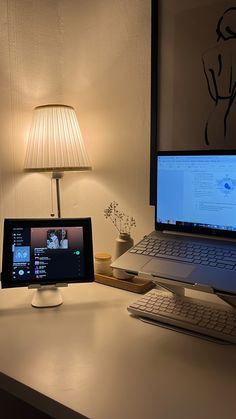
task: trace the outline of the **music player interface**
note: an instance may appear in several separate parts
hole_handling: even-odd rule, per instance
[[[35,279],[43,283],[55,279],[56,282],[60,282],[60,278],[77,278],[83,275],[84,269],[83,240],[83,227],[76,227],[34,228],[18,227],[13,229],[12,235],[13,273],[12,271],[13,280],[32,281]]]

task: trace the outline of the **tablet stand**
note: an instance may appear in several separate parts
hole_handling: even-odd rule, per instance
[[[60,305],[64,302],[63,301],[61,294],[58,288],[64,286],[68,286],[68,284],[61,284],[57,283],[59,284],[49,285],[42,285],[34,284],[36,285],[31,285],[27,288],[36,288],[31,304],[33,307],[38,308],[55,307]]]

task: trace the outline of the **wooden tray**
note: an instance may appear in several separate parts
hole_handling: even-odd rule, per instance
[[[102,284],[118,288],[137,293],[144,293],[155,287],[155,285],[152,281],[142,278],[135,276],[129,280],[123,280],[115,278],[116,277],[107,276],[99,274],[95,274],[95,281]]]

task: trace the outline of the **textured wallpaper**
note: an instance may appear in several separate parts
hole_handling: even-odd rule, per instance
[[[55,209],[55,186],[51,180],[51,173],[25,173],[23,169],[28,134],[34,107],[50,103],[61,103],[73,106],[76,111],[93,169],[91,173],[66,173],[61,181],[62,217],[91,216],[93,220],[94,246],[97,251],[112,251],[116,233],[103,216],[103,210],[111,200],[118,200],[123,210],[137,218],[136,237],[140,237],[153,227],[153,214],[149,204],[150,75],[150,0],[1,0],[0,7],[0,226],[5,217],[48,217]]]

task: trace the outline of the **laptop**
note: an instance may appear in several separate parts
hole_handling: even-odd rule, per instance
[[[160,278],[183,283],[187,286],[200,286],[196,289],[207,289],[232,294],[236,293],[236,150],[218,151],[166,151],[158,152],[156,158],[156,172],[154,178],[150,180],[156,184],[155,230],[146,236],[137,244],[113,262],[111,266],[131,274],[148,276],[152,279]]]

